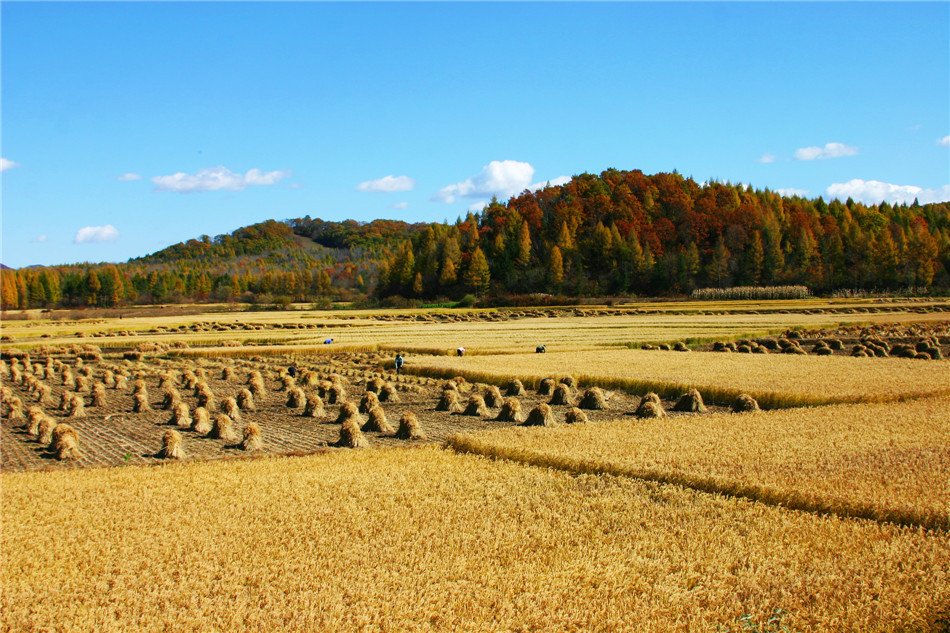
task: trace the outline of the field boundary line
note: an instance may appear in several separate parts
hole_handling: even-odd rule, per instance
[[[950,395],[950,387],[882,396],[863,395],[859,396],[817,396],[802,394],[738,389],[693,383],[677,383],[664,381],[596,376],[589,374],[573,374],[579,387],[599,387],[605,389],[621,390],[633,394],[657,393],[661,397],[674,399],[694,388],[700,391],[705,401],[726,406],[731,405],[740,394],[745,393],[753,397],[763,409],[782,409],[843,404],[857,404],[901,402]],[[449,379],[460,376],[471,382],[493,384],[500,387],[512,379],[519,379],[527,389],[536,389],[542,379],[536,375],[520,374],[508,374],[426,366],[405,366],[402,372],[438,379]],[[565,376],[551,373],[550,378],[557,380]],[[390,368],[391,360],[384,364]]]
[[[460,453],[466,453],[578,474],[607,475],[637,479],[662,484],[671,484],[706,493],[744,499],[774,507],[778,507],[821,515],[832,515],[844,518],[871,520],[876,522],[946,532],[950,531],[950,515],[930,512],[919,512],[912,510],[883,508],[868,504],[839,499],[828,500],[792,491],[785,491],[763,485],[741,483],[682,472],[668,471],[562,456],[529,449],[506,447],[484,442],[471,433],[460,433],[447,438],[447,446]]]

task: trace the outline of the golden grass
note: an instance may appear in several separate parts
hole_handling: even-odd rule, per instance
[[[819,517],[678,488],[604,476],[579,476],[427,448],[413,450],[349,451],[305,458],[180,464],[164,467],[2,475],[3,630],[126,631],[153,630],[198,631],[649,631],[656,633],[716,630],[718,625],[735,627],[744,613],[762,621],[777,608],[788,612],[782,623],[794,631],[927,632],[950,597],[950,545],[945,537],[896,526]]]
[[[654,391],[667,397],[676,397],[696,387],[708,402],[731,403],[742,391],[751,394],[763,408],[786,407],[837,403],[890,401],[950,394],[950,362],[891,358],[867,358],[740,354],[688,353],[623,349],[568,353],[524,354],[504,356],[418,358],[406,366],[405,371],[442,378],[460,374],[471,381],[502,383],[516,377],[526,384],[537,384],[544,377],[574,375],[581,385],[594,385],[611,389],[623,389],[638,393]]]
[[[603,424],[567,426],[554,430],[510,428],[450,438],[450,444],[460,450],[578,472],[615,474],[684,485],[711,492],[720,492],[799,509],[950,530],[950,397],[900,403],[849,405],[741,414],[720,414],[644,420],[619,420]]]

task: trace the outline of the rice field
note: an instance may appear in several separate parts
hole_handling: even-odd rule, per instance
[[[891,521],[950,531],[950,397],[900,403],[828,406],[814,409],[802,408],[755,413],[672,417],[640,420],[628,418],[600,424],[578,424],[551,429],[516,427],[453,437],[449,443],[458,449],[582,473],[607,473],[680,484],[716,493],[725,493],[799,509]]]
[[[726,340],[814,328],[879,324],[848,336],[939,337],[946,348],[948,313],[941,302],[803,302],[691,302],[607,308],[259,313],[3,323],[4,350],[31,349],[31,362],[55,366],[55,377],[10,361],[5,365],[0,476],[0,631],[641,631],[936,632],[950,629],[950,362],[879,358],[709,353],[641,350],[641,343]],[[474,417],[436,407],[447,378],[462,376],[461,401],[516,376],[524,381],[523,414],[554,398],[537,390],[542,378],[570,376],[611,393],[607,410],[589,410],[590,423],[529,429],[495,419],[497,409]],[[354,409],[373,379],[391,381],[400,399],[384,405],[393,427],[403,414],[415,414],[429,440],[363,427],[371,449],[336,448],[344,433],[334,405],[314,417],[288,401],[295,385],[310,396],[341,376]],[[255,409],[241,411],[235,439],[215,438],[193,425],[174,437],[164,387],[176,384],[189,408],[213,394],[216,413],[241,394],[256,369],[264,374]],[[732,416],[721,405],[704,414],[681,413],[655,420],[633,419],[634,404],[649,389],[673,399],[693,386],[710,403],[726,404],[744,391],[777,410]],[[73,425],[80,457],[59,463],[12,413],[36,402],[39,385],[49,390],[45,411]],[[85,376],[86,417],[68,417],[64,395]],[[128,380],[95,404],[95,391],[110,373]],[[551,406],[556,423],[566,420],[580,392]],[[408,375],[392,375],[394,353],[405,352]],[[209,395],[187,386],[192,370],[208,385]],[[257,430],[258,450],[244,452],[249,430]],[[129,389],[140,380],[152,395],[140,399]],[[177,446],[187,455],[180,463],[161,452]],[[285,369],[292,363],[303,372],[288,382]],[[464,358],[452,355],[459,344],[469,349]],[[549,353],[529,354],[542,342]]]
[[[801,513],[680,488],[606,476],[580,476],[428,448],[408,450],[358,451],[301,458],[137,468],[2,475],[2,631],[279,631],[696,631],[739,630],[744,616],[761,625],[776,612],[790,631],[932,631],[950,601],[950,544],[945,537],[915,529]]]
[[[781,354],[734,354],[688,353],[646,350],[617,349],[576,352],[557,352],[469,357],[423,357],[406,362],[408,372],[448,377],[459,373],[471,380],[502,382],[512,377],[534,383],[548,376],[573,376],[582,384],[642,392],[655,391],[662,395],[677,396],[692,388],[699,389],[707,399],[730,402],[742,391],[751,395],[764,407],[802,406],[848,402],[893,401],[950,394],[950,364],[945,361],[927,362],[911,359],[798,356]]]

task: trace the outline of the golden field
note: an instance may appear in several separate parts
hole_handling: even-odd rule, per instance
[[[737,630],[744,614],[761,624],[779,608],[785,612],[781,623],[793,631],[932,631],[950,600],[950,544],[945,534],[797,512],[681,488],[606,476],[580,476],[428,448],[405,450],[355,451],[302,458],[188,464],[163,468],[131,468],[2,475],[3,631],[331,631],[690,631]]]
[[[316,346],[333,337],[335,344],[360,347],[373,346],[427,353],[450,353],[461,344],[472,354],[532,351],[537,344],[545,343],[550,351],[595,349],[647,343],[725,339],[763,336],[794,328],[826,328],[846,324],[927,323],[949,319],[945,303],[887,303],[810,300],[799,302],[690,302],[662,304],[631,304],[613,310],[582,308],[553,309],[550,316],[517,316],[518,310],[398,310],[238,312],[61,321],[41,320],[4,322],[2,331],[18,346],[77,344],[90,343],[104,348],[133,346],[142,343],[182,342],[191,347],[216,347],[228,340],[258,346]],[[200,331],[161,333],[152,330],[197,324],[207,328]],[[432,317],[463,318],[468,320],[418,321],[411,319]],[[899,310],[903,312],[842,312],[849,310]],[[938,311],[917,314],[922,305]],[[101,337],[96,333],[120,333],[124,335]],[[290,328],[286,325],[302,326],[313,329]],[[216,331],[217,325],[231,328]]]
[[[912,359],[799,356],[782,354],[736,354],[617,349],[576,352],[557,352],[468,357],[433,357],[411,358],[407,363],[407,372],[448,377],[459,374],[469,379],[500,382],[514,376],[531,385],[548,376],[573,376],[582,384],[645,392],[652,391],[674,398],[694,386],[706,397],[730,403],[741,391],[753,395],[763,407],[780,407],[850,402],[889,401],[950,394],[950,364],[945,361],[927,362]]]
[[[920,525],[950,531],[950,397],[901,403],[850,405],[789,409],[738,415],[726,413],[703,416],[685,416],[640,420],[629,418],[601,424],[578,424],[556,428],[509,428],[450,438],[450,445],[463,450],[576,472],[616,474],[685,485],[710,492],[731,494],[792,508]]]

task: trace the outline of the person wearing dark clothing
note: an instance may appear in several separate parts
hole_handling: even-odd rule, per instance
[[[546,351],[546,346],[543,344],[536,347],[536,353],[545,353]]]
[[[291,365],[288,370],[287,373],[292,378],[296,377],[297,373],[297,368],[293,365]]]
[[[401,372],[401,368],[403,367],[404,361],[402,354],[397,354],[395,361],[395,369],[398,376]]]

